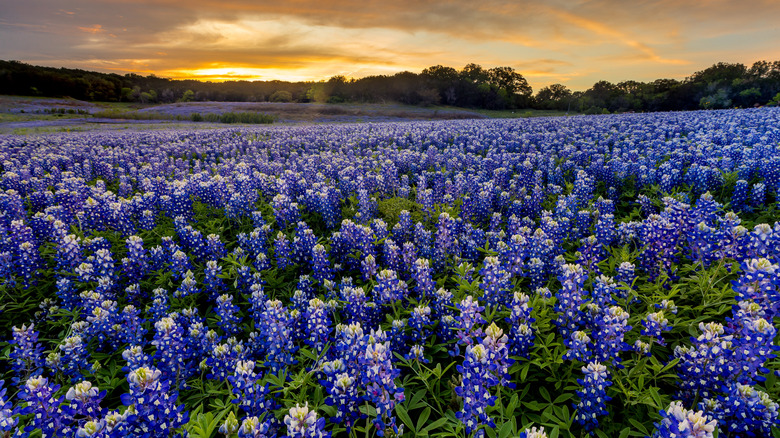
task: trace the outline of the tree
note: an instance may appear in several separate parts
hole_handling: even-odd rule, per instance
[[[537,107],[544,109],[558,109],[562,110],[567,109],[571,99],[572,91],[562,84],[553,84],[543,88],[537,93],[536,97]]]
[[[454,68],[437,65],[422,70],[421,76],[438,92],[440,97],[436,100],[441,100],[448,104],[452,105],[456,103],[458,94],[457,91],[457,83],[460,78],[458,73]]]
[[[292,93],[288,91],[282,90],[276,90],[268,99],[273,102],[291,102],[293,99]]]
[[[470,63],[463,68],[460,73],[460,77],[470,82],[475,84],[479,84],[484,83],[488,81],[489,76],[488,72],[479,65],[478,64]]]
[[[510,67],[496,67],[488,70],[488,82],[499,90],[498,94],[501,96],[505,95],[510,107],[522,107],[528,105],[533,90],[522,75]]]
[[[195,93],[191,90],[189,89],[185,91],[180,99],[181,102],[189,102],[193,101],[195,97]]]

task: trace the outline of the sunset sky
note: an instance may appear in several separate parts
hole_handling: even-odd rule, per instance
[[[330,1],[292,0],[260,1],[240,0],[0,0],[0,59],[17,60],[31,64],[158,76],[210,80],[322,80],[338,74],[353,77],[419,70],[437,63],[459,69],[471,61],[484,67],[511,66],[524,75],[535,90],[553,83],[562,83],[575,90],[584,90],[600,79],[616,82],[629,79],[646,81],[661,78],[681,79],[718,61],[751,63],[759,59],[780,60],[780,1],[693,1],[675,0],[529,1],[455,0],[443,1],[395,0]]]

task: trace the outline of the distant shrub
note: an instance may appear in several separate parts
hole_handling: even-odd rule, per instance
[[[99,118],[125,119],[130,120],[175,120],[178,118],[174,115],[155,112],[120,111],[114,110],[104,110],[93,113],[93,116]]]
[[[210,113],[205,114],[193,113],[190,116],[190,120],[194,122],[199,122],[204,121],[214,123],[220,123],[231,124],[235,123],[256,124],[268,124],[272,123],[276,120],[272,115],[249,112],[227,112],[222,114]]]
[[[273,102],[291,102],[293,99],[292,93],[283,90],[279,90],[274,92],[274,93],[270,95],[269,100]]]

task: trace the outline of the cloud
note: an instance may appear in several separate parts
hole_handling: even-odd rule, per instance
[[[104,33],[105,31],[100,24],[96,24],[90,27],[78,27],[79,30],[85,33],[94,34]]]
[[[778,40],[774,17],[780,16],[780,1],[760,0],[750,5],[729,0],[705,0],[697,2],[654,0],[627,3],[615,0],[483,0],[451,0],[440,2],[365,0],[291,0],[274,2],[250,0],[69,0],[65,10],[60,0],[27,0],[6,3],[0,23],[0,59],[16,59],[29,62],[116,71],[153,72],[161,76],[240,77],[324,79],[336,74],[362,75],[391,73],[404,70],[417,71],[436,63],[458,68],[472,61],[487,67],[509,65],[528,76],[534,87],[562,81],[574,88],[586,88],[598,79],[619,80],[631,78],[638,73],[655,77],[678,77],[719,61],[750,62],[760,49],[771,55],[778,51],[756,41]]]

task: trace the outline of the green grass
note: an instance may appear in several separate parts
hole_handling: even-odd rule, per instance
[[[483,115],[492,118],[518,118],[541,117],[559,117],[569,115],[579,115],[579,113],[572,111],[569,112],[556,110],[517,109],[513,110],[498,110],[476,109],[470,109],[469,111]]]
[[[8,123],[32,121],[47,121],[88,117],[87,115],[81,114],[50,114],[28,113],[0,113],[0,123]]]

